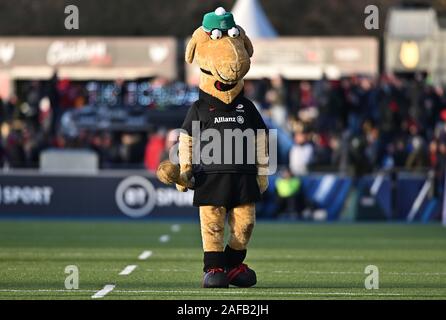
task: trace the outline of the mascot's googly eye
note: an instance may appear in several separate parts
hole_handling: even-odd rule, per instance
[[[239,36],[240,34],[240,32],[238,28],[236,27],[232,27],[232,28],[228,30],[228,34],[231,38],[235,38]]]
[[[222,31],[218,29],[214,29],[214,31],[213,29],[210,35],[211,39],[216,40],[221,39],[222,37]]]

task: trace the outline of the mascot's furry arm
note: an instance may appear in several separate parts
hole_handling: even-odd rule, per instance
[[[176,183],[176,187],[178,191],[186,192],[189,188],[193,188],[194,180],[193,182],[192,163],[192,150],[193,142],[192,137],[184,133],[180,133],[179,140],[179,153],[180,175],[179,183]]]
[[[259,186],[260,192],[263,193],[267,190],[269,184],[268,177],[268,166],[269,162],[268,147],[267,149],[268,143],[268,138],[266,133],[267,132],[263,131],[257,135],[256,140],[256,154],[257,176],[257,182]]]
[[[179,165],[174,164],[170,160],[166,160],[160,163],[156,172],[158,179],[162,182],[166,184],[176,184],[177,190],[184,192],[194,187],[194,180],[192,170],[192,137],[187,135],[188,134],[181,133],[179,137]]]

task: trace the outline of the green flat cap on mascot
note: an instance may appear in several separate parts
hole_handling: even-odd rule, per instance
[[[236,25],[232,13],[225,11],[223,7],[218,7],[214,12],[210,12],[204,15],[202,25],[203,31],[210,32],[215,29],[218,29],[222,31],[226,31],[232,28],[236,27]]]
[[[202,26],[196,29],[186,48],[185,59],[188,63],[196,62],[200,68],[199,99],[189,109],[179,136],[178,156],[179,164],[175,164],[169,160],[162,162],[156,172],[159,180],[167,184],[175,183],[178,190],[183,191],[194,189],[193,205],[199,207],[201,231],[204,254],[204,273],[202,286],[206,288],[226,287],[233,285],[240,287],[251,287],[257,283],[256,273],[244,263],[247,252],[247,247],[255,225],[255,203],[261,199],[261,195],[268,187],[267,173],[269,160],[267,150],[267,128],[261,116],[252,102],[243,96],[243,78],[249,70],[253,49],[252,44],[242,28],[235,23],[233,15],[220,7],[204,16]],[[225,246],[224,235],[226,216],[228,220],[230,234],[228,242]],[[202,137],[212,135],[212,139],[203,141]],[[233,134],[228,137],[228,132]]]

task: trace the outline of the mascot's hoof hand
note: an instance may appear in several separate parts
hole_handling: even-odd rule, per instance
[[[228,288],[229,284],[226,272],[225,273],[224,269],[218,268],[213,268],[215,269],[210,269],[206,272],[204,273],[202,287],[205,288]]]
[[[181,192],[185,192],[189,190],[187,189],[192,189],[194,188],[195,180],[193,176],[191,171],[189,171],[180,174],[176,185],[176,189]]]
[[[188,191],[188,188],[178,184],[175,185],[177,190],[181,192],[185,192]]]
[[[195,182],[192,171],[188,171],[186,172],[182,172],[179,177],[178,184],[179,184],[193,190]]]
[[[168,160],[165,160],[160,163],[157,169],[156,175],[161,182],[168,185],[175,184],[177,189],[182,192],[186,192],[189,188],[193,188],[194,184],[194,180],[193,176],[192,171],[188,171],[180,173],[180,166],[173,163]]]
[[[258,175],[257,178],[257,182],[261,193],[264,193],[267,189],[269,184],[268,177],[269,176],[263,175]]]
[[[180,174],[180,166],[173,163],[168,160],[165,160],[160,163],[157,169],[156,174],[159,180],[163,183],[169,185],[177,182],[179,178]]]
[[[255,285],[257,281],[256,275],[255,271],[251,269],[245,264],[240,264],[240,265],[236,267],[229,270],[228,269],[227,276],[230,284],[239,287],[250,287]]]

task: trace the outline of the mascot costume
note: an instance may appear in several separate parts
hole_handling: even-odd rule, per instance
[[[188,63],[197,62],[201,70],[199,86],[199,99],[189,109],[179,137],[178,154],[179,165],[168,160],[161,162],[156,173],[160,181],[167,184],[175,184],[179,191],[195,190],[193,204],[199,208],[201,231],[204,254],[204,273],[202,286],[206,288],[224,288],[229,286],[248,287],[255,285],[257,281],[255,272],[243,263],[247,253],[247,248],[255,223],[255,202],[260,200],[261,194],[268,188],[268,178],[267,129],[263,120],[253,103],[243,96],[243,79],[250,67],[250,58],[253,54],[253,45],[241,27],[235,24],[233,15],[220,7],[204,16],[202,26],[196,29],[186,48],[185,59]],[[214,139],[208,143],[221,146],[221,156],[225,161],[211,161],[202,155],[208,146],[199,139],[208,128],[221,134],[222,139]],[[245,154],[250,152],[247,141],[235,138],[235,143],[231,148],[227,149],[229,139],[224,135],[227,130],[242,132],[249,130],[256,133],[253,135],[255,151],[254,161],[248,162]],[[226,218],[230,231],[230,237],[226,247],[224,233]],[[244,153],[242,161],[227,161],[227,156],[236,158]],[[196,152],[201,153],[200,161],[193,161]]]

